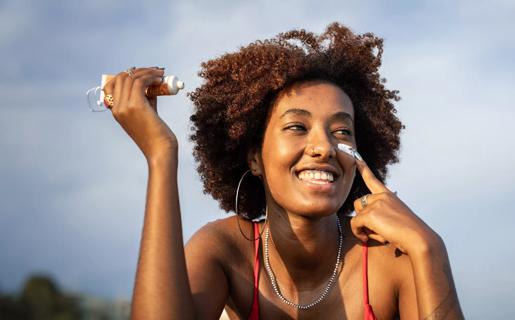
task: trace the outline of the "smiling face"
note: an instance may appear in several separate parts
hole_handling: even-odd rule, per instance
[[[354,110],[351,99],[338,86],[326,81],[318,80],[297,83],[281,92],[271,109],[264,136],[261,153],[252,155],[251,166],[255,174],[262,174],[269,207],[278,206],[288,212],[304,216],[321,217],[335,213],[342,206],[350,191],[355,174],[355,163],[353,158],[336,149],[339,142],[355,147],[354,126]]]

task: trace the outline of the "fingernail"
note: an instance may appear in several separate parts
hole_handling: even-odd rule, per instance
[[[363,159],[357,151],[355,149],[354,153],[354,157],[358,160],[363,161]]]
[[[343,152],[349,155],[354,156],[355,151],[352,147],[342,143],[341,143],[337,145],[338,149]]]

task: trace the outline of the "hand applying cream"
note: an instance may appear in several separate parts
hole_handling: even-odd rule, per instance
[[[356,149],[348,145],[340,143],[339,145],[338,143],[338,149],[343,152],[349,155],[358,160],[364,161],[363,160],[363,159],[359,154]]]

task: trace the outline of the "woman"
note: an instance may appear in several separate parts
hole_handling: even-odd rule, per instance
[[[196,159],[205,190],[215,198],[225,211],[235,211],[237,215],[208,224],[198,231],[184,249],[177,186],[177,164],[178,142],[172,131],[158,116],[155,100],[144,97],[145,87],[161,81],[163,69],[143,68],[122,72],[104,87],[114,117],[137,144],[147,159],[149,170],[148,190],[143,233],[131,314],[136,319],[218,319],[224,308],[232,319],[393,319],[463,319],[445,247],[440,237],[383,184],[389,163],[396,162],[402,125],[395,115],[394,101],[398,100],[397,92],[386,89],[378,73],[382,51],[382,40],[372,34],[356,35],[340,24],[332,23],[320,37],[300,29],[281,34],[273,39],[257,42],[203,64],[200,74],[206,82],[189,95],[197,108],[192,117]],[[357,149],[353,156],[339,150],[343,145]]]

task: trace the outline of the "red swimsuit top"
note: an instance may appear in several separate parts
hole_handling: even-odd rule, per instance
[[[260,266],[259,253],[260,242],[259,223],[253,223],[254,227],[254,283],[253,300],[251,312],[248,320],[259,320],[259,291],[258,287],[259,279],[259,270]],[[368,246],[366,242],[364,242],[363,245],[362,255],[363,259],[362,267],[363,273],[363,281],[364,303],[364,320],[377,320],[373,312],[372,308],[369,304],[368,293],[368,277],[367,266]]]

